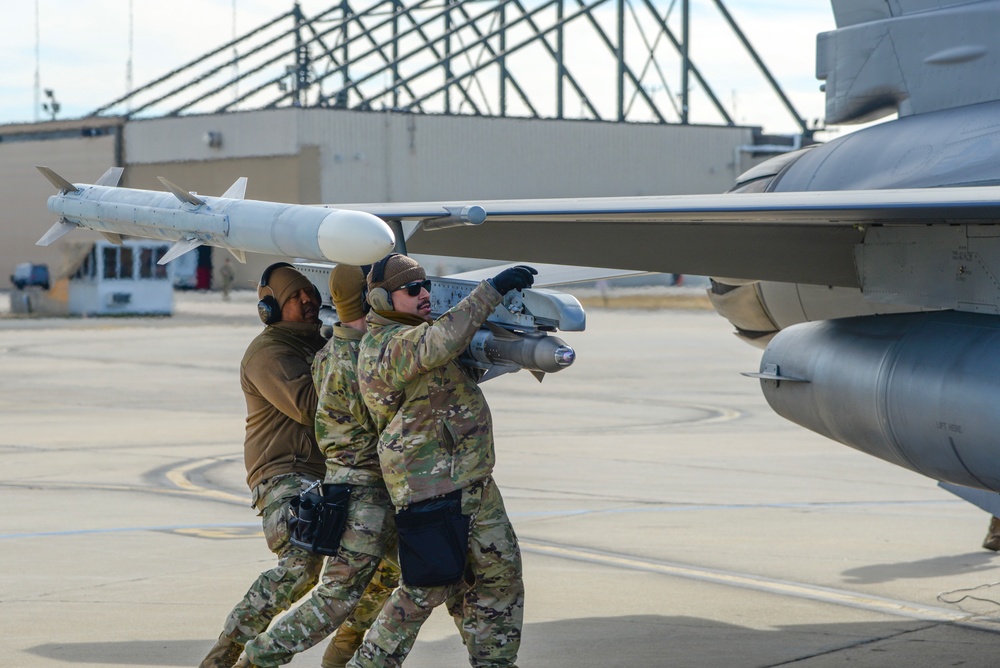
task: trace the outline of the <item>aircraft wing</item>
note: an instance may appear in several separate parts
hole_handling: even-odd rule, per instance
[[[478,205],[486,211],[486,221],[478,225],[460,225],[415,232],[406,243],[408,252],[663,272],[682,273],[860,288],[854,248],[864,240],[866,230],[874,226],[930,226],[964,224],[994,224],[1000,221],[1000,187],[987,187],[723,194],[647,197],[512,200],[336,205],[340,209],[365,211],[388,221],[430,221],[444,219],[463,206]]]
[[[533,288],[541,288],[555,286],[563,286],[571,284],[645,275],[652,272],[631,271],[601,268],[569,266],[555,264],[534,262],[531,266],[539,272],[533,283]],[[498,272],[510,267],[515,266],[519,263],[506,263],[449,275],[445,278],[479,282],[495,276]]]

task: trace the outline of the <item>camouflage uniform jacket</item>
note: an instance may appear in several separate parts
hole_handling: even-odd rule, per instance
[[[333,336],[324,348],[317,354],[312,366],[313,379],[318,399],[315,428],[318,445],[326,457],[326,483],[360,485],[383,485],[377,450],[378,432],[361,395],[357,374],[358,346],[364,332],[338,324],[333,328]]]
[[[361,341],[358,372],[362,392],[380,433],[378,452],[383,475],[393,503],[398,508],[459,489],[491,474],[494,463],[494,453],[491,414],[479,385],[456,360],[503,297],[487,282],[483,282],[464,299],[432,323],[405,325],[375,313],[368,314],[369,331]]]
[[[315,354],[324,343],[317,324],[279,322],[265,328],[250,344],[241,363],[241,383],[247,405],[246,431],[244,449],[248,485],[252,489],[264,481],[278,475],[293,473],[306,473],[321,477],[325,470],[322,454],[317,447],[314,429],[316,405],[316,395],[309,367]]]

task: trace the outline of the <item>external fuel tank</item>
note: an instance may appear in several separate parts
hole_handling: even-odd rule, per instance
[[[872,455],[936,479],[1000,493],[1000,418],[995,389],[1000,373],[1000,323],[995,316],[949,311],[931,312],[849,318],[795,325],[776,334],[762,355],[760,377],[764,395],[775,412],[803,427]]]

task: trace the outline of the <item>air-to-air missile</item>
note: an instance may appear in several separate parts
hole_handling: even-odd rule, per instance
[[[77,228],[95,230],[114,243],[121,243],[123,235],[175,242],[157,263],[162,264],[205,244],[227,249],[242,262],[246,251],[298,258],[296,265],[317,286],[326,303],[330,303],[326,285],[331,265],[308,262],[313,261],[362,265],[374,263],[393,250],[396,240],[390,225],[376,216],[363,211],[259,201],[244,199],[247,178],[240,178],[220,197],[201,196],[187,191],[161,177],[168,191],[152,191],[117,187],[123,168],[110,168],[95,184],[72,184],[46,166],[37,168],[60,192],[48,199],[48,209],[60,219],[36,244],[47,246]],[[524,368],[540,379],[573,364],[575,352],[561,340],[548,334],[553,331],[583,331],[586,317],[578,301],[569,295],[547,290],[526,290],[510,292],[460,358],[463,364],[481,371],[481,381]],[[479,281],[438,278],[433,281],[432,295],[433,313],[439,316],[467,295]],[[423,221],[424,229],[481,224],[487,216],[482,207],[470,206],[448,212],[448,216]]]
[[[394,249],[395,238],[389,226],[378,217],[364,212],[244,199],[247,180],[241,177],[220,197],[209,197],[187,192],[161,177],[169,192],[143,190],[117,187],[123,168],[110,168],[95,184],[73,184],[46,167],[37,168],[60,192],[48,199],[48,209],[60,219],[36,244],[47,246],[78,227],[98,231],[114,243],[120,243],[123,235],[172,241],[173,245],[158,263],[163,264],[201,245],[209,245],[229,249],[242,263],[246,251],[358,265],[373,263]]]
[[[521,369],[526,369],[541,380],[545,373],[554,373],[571,365],[575,360],[575,351],[559,338],[540,332],[518,333],[487,322],[487,326],[477,332],[463,356],[463,360],[467,365],[482,368],[487,371],[484,380],[509,372]]]
[[[563,341],[550,333],[557,331],[585,331],[586,315],[578,300],[570,294],[541,288],[510,291],[460,357],[462,364],[484,371],[481,382],[505,374],[525,369],[541,381],[545,374],[560,371],[572,365],[576,357],[575,351]],[[433,278],[430,293],[432,315],[440,315],[460,301],[478,285],[478,280],[466,280],[455,277]],[[497,271],[501,267],[494,267],[490,271]]]

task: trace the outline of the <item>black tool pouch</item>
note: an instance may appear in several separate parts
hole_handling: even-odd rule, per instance
[[[461,513],[461,489],[447,495],[415,503],[396,513],[395,519],[398,536],[399,556],[402,579],[407,585],[426,587],[452,584],[462,579],[467,559],[469,532],[469,518]]]
[[[289,522],[289,540],[291,544],[317,554],[331,556],[336,554],[346,525],[348,507],[350,498],[350,486],[323,484],[304,491],[290,501],[291,515]]]

